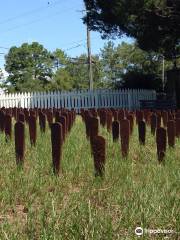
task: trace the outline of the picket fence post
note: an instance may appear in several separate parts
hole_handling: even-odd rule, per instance
[[[52,107],[61,108],[66,108],[70,109],[75,108],[76,112],[80,112],[81,108],[105,108],[103,107],[111,108],[109,107],[116,108],[123,108],[131,110],[139,109],[140,105],[140,100],[156,100],[156,92],[151,90],[129,89],[112,90],[106,89],[98,89],[96,90],[74,90],[70,92],[66,91],[42,92],[36,92],[32,93],[28,92],[22,93],[4,94],[0,94],[0,107],[13,107],[32,108],[36,107],[41,108],[54,108]]]

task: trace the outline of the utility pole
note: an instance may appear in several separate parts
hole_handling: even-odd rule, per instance
[[[89,21],[88,10],[86,9],[81,11],[82,13],[85,12],[86,12],[87,16],[87,46],[88,60],[88,64],[89,80],[89,89],[92,90],[93,90],[93,75],[92,62],[91,47],[91,41],[90,34],[89,25]]]
[[[92,90],[93,90],[93,76],[92,67],[92,63],[91,48],[91,43],[90,34],[89,25],[89,21],[87,21],[87,43],[88,59],[88,63],[89,79],[89,89]]]

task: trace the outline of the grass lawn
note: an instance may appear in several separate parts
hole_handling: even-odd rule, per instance
[[[155,138],[151,136],[150,129],[147,129],[146,147],[139,146],[136,126],[134,130],[130,145],[130,153],[128,159],[122,159],[120,149],[120,143],[113,143],[111,135],[105,129],[101,128],[99,133],[106,138],[106,167],[104,179],[94,177],[93,159],[90,153],[90,143],[87,141],[85,133],[85,126],[80,117],[77,117],[74,125],[63,147],[63,156],[61,164],[62,169],[62,173],[59,177],[53,176],[51,161],[51,152],[50,131],[48,128],[45,134],[41,134],[38,127],[37,147],[31,147],[29,142],[28,129],[26,129],[26,153],[24,169],[17,169],[15,160],[14,147],[14,139],[6,144],[4,135],[0,133],[0,240],[9,240],[43,239],[54,240],[65,239],[74,240],[89,239],[93,240],[100,239],[104,240],[129,239],[127,240],[139,239],[134,233],[136,227],[140,227],[148,229],[165,229],[180,232],[180,140],[177,140],[175,150],[168,149],[165,161],[165,165],[159,165],[157,160],[156,153]],[[152,235],[145,234],[141,239],[164,239],[164,234]],[[170,239],[180,239],[180,234],[168,235]]]

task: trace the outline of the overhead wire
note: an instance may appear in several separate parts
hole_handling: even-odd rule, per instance
[[[54,17],[61,13],[65,13],[66,12],[74,9],[74,7],[70,7],[72,8],[68,8],[62,9],[54,14],[54,13],[50,15],[51,14],[41,17],[42,18],[38,18],[33,21],[28,22],[20,25],[15,26],[4,31],[1,30],[1,33],[5,33],[25,26],[30,25],[34,23],[38,22],[44,19],[48,19],[48,20],[52,18],[50,17]],[[61,0],[57,0],[56,2],[48,4],[48,6],[43,7],[39,8],[29,11],[23,13],[19,15],[8,19],[1,22],[0,23],[1,24],[6,23],[4,22],[9,22],[9,21],[17,19],[24,16],[30,15],[36,12],[38,12],[44,9],[49,9],[47,8],[55,6],[63,2],[59,1]]]
[[[0,23],[1,24],[12,21],[21,17],[33,14],[39,11],[41,11],[50,7],[56,6],[56,5],[60,4],[60,1],[57,1],[51,5],[48,5],[48,6],[35,9],[34,9],[30,11],[25,12],[17,16],[9,18],[1,22]],[[63,13],[67,11],[74,9],[72,8],[67,8],[69,9],[64,9],[55,13],[56,14],[51,15],[47,15],[38,19],[36,19],[33,21],[22,24],[6,30],[5,32],[7,32],[12,31],[21,27],[23,27],[40,21],[44,19],[44,18],[49,19],[50,17],[54,17],[58,15],[63,12]],[[85,47],[85,41],[88,39],[82,39],[79,41],[73,42],[67,45],[66,43],[66,46],[73,44],[77,44],[74,46],[70,47],[66,49],[63,50],[65,51],[69,51],[82,46]],[[0,48],[5,49],[9,49],[11,48],[4,47],[0,47]],[[0,53],[1,55],[2,58],[4,54],[5,56],[5,53]]]
[[[10,28],[5,31],[4,32],[4,33],[15,30],[16,29],[38,22],[44,19],[44,18],[49,19],[49,17],[54,17],[58,15],[62,12],[68,11],[74,9],[72,8],[67,8],[69,9],[64,9],[55,13],[56,14],[51,15],[47,15],[45,16],[30,22],[25,23],[20,25],[18,25],[14,27]],[[49,7],[49,4],[48,7],[38,8],[24,13],[18,16],[7,19],[6,21],[10,21],[12,20],[28,14],[30,14],[34,12],[36,12],[40,10],[45,9]],[[67,45],[66,43],[66,46],[73,44],[78,44],[75,46],[73,46],[64,50],[65,51],[69,51],[69,50],[77,48],[84,45],[85,44],[81,44],[79,43],[85,42],[86,39],[81,39],[81,40],[74,42],[71,43]],[[61,1],[56,1],[54,4],[53,2],[53,6],[61,3],[59,2]],[[5,49],[10,49],[5,47],[0,47],[0,48]],[[1,21],[0,23],[1,25]]]
[[[85,41],[87,39],[85,38],[80,40],[79,40],[71,42],[72,43],[67,43],[60,46],[66,46],[64,45],[68,46],[76,44],[78,44]]]
[[[1,24],[5,24],[5,23],[13,21],[24,16],[30,15],[43,10],[46,9],[51,8],[55,6],[60,4],[61,3],[59,0],[55,2],[47,5],[48,6],[41,7],[34,9],[33,9],[29,11],[27,11],[16,16],[8,18],[2,21],[0,21],[0,26]]]
[[[43,17],[37,19],[33,21],[29,22],[19,25],[16,26],[8,29],[4,31],[1,31],[2,34],[7,32],[15,30],[19,28],[23,27],[36,23],[45,19],[47,20],[51,19],[55,17],[61,13],[64,13],[66,11],[72,10],[72,8],[68,8],[70,9],[65,9],[57,12],[50,15],[50,14]]]
[[[74,8],[67,8],[69,9],[64,9],[55,13],[56,14],[51,15],[47,15],[45,16],[30,22],[25,23],[14,27],[6,30],[5,32],[7,32],[12,31],[21,27],[23,27],[40,21],[44,19],[44,18],[49,19],[49,17],[54,17],[58,15],[63,12],[71,10]],[[11,21],[24,16],[27,15],[29,15],[44,9],[49,8],[49,4],[47,7],[39,8],[26,12],[14,17],[7,19],[2,22],[0,22],[0,24]],[[65,51],[69,51],[82,46],[85,47],[85,40],[88,40],[86,39],[82,39],[79,41],[73,42],[67,45],[76,44],[78,45],[76,45],[66,49],[63,50]],[[56,1],[52,6],[59,4],[60,4],[60,1]],[[4,47],[0,47],[0,48],[5,49],[9,49],[11,48]],[[0,53],[3,54],[5,55],[5,53]],[[81,43],[83,44],[80,44]]]
[[[65,51],[69,51],[76,48],[83,46],[83,44],[79,44],[78,45],[62,50]]]

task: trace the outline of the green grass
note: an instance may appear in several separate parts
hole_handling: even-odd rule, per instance
[[[14,140],[6,144],[4,135],[0,133],[0,239],[20,240],[29,239],[46,239],[50,240],[69,239],[90,239],[94,240],[99,239],[108,240],[115,239],[138,239],[134,232],[135,228],[138,226],[149,229],[171,229],[180,233],[180,141],[177,141],[175,150],[168,149],[164,166],[157,163],[155,140],[150,133],[150,128],[147,132],[147,139],[145,147],[139,146],[136,127],[131,138],[129,159],[122,159],[120,149],[120,143],[113,143],[111,135],[104,129],[100,128],[101,134],[106,140],[106,164],[105,177],[102,179],[94,177],[93,159],[90,153],[90,145],[85,136],[85,127],[79,116],[69,135],[63,148],[63,156],[61,164],[62,170],[62,174],[58,177],[53,175],[51,161],[51,153],[50,130],[48,129],[45,134],[41,134],[38,128],[38,138],[36,147],[30,147],[28,132],[26,128],[26,153],[24,169],[17,169],[15,161],[14,146]],[[162,235],[146,235],[140,239],[164,239]],[[169,239],[178,239],[178,235],[169,235]]]

